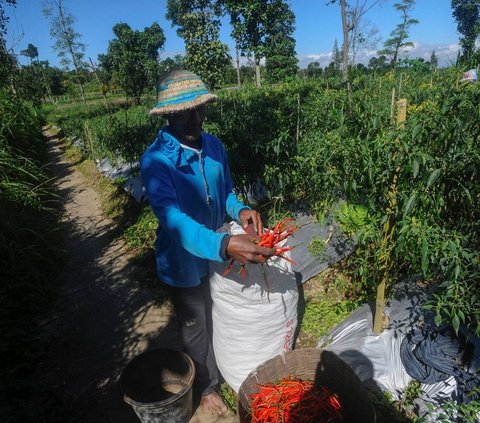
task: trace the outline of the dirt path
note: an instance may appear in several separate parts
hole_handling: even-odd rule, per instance
[[[92,422],[139,423],[138,419],[130,406],[124,403],[117,382],[122,369],[133,356],[151,347],[162,347],[179,348],[178,332],[168,304],[163,303],[138,281],[138,271],[123,243],[114,236],[115,225],[112,221],[103,217],[97,193],[87,185],[83,177],[63,156],[58,139],[46,132],[48,141],[53,173],[57,179],[56,187],[64,202],[64,211],[63,223],[66,227],[65,247],[67,254],[67,262],[61,276],[64,281],[61,305],[43,324],[39,337],[47,346],[34,377],[36,386],[32,389],[32,403],[24,412],[36,422]],[[237,421],[232,414],[221,419],[211,419],[198,413],[190,420],[195,423],[226,422]]]

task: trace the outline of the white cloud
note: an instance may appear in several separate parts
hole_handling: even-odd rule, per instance
[[[429,62],[433,49],[438,59],[438,63],[440,67],[448,66],[455,63],[460,48],[458,43],[439,45],[423,44],[414,40],[413,47],[406,48],[400,53],[400,58],[422,58]],[[321,52],[303,55],[298,57],[299,61],[299,67],[306,68],[310,62],[318,62],[322,68],[326,67],[331,61],[331,52]],[[371,57],[379,56],[376,50],[368,50],[357,54],[356,62],[359,63],[367,64]]]

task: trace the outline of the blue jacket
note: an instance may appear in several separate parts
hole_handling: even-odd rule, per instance
[[[232,191],[232,182],[225,149],[217,137],[202,132],[202,143],[201,158],[195,150],[184,149],[167,127],[160,130],[155,140],[142,156],[140,162],[142,178],[150,204],[159,222],[156,244],[156,259],[158,276],[161,281],[170,285],[180,287],[191,287],[199,285],[201,278],[208,275],[208,260],[223,261],[221,254],[221,242],[226,235],[214,232],[222,226],[227,214],[235,220],[239,220],[239,211],[247,207],[239,201]]]

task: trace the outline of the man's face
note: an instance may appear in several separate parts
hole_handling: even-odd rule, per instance
[[[173,114],[167,117],[170,126],[173,130],[180,141],[189,142],[193,142],[200,138],[203,123],[205,118],[205,106],[202,105],[193,109]]]

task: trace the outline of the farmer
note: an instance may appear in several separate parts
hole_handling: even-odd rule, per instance
[[[156,260],[158,277],[169,291],[180,326],[181,336],[185,352],[195,361],[196,369],[195,392],[201,396],[200,406],[207,412],[219,415],[227,411],[227,407],[215,390],[220,380],[211,342],[211,302],[208,279],[208,261],[223,261],[234,259],[241,263],[261,263],[274,254],[274,250],[258,246],[246,235],[229,235],[215,231],[223,225],[227,214],[247,228],[250,223],[258,235],[264,231],[259,213],[242,204],[232,191],[232,181],[225,150],[221,142],[216,137],[201,131],[205,116],[205,105],[218,97],[210,93],[197,75],[185,70],[178,70],[170,73],[160,81],[157,87],[157,103],[149,114],[163,116],[169,124],[160,130],[155,140],[141,157],[141,172],[148,199],[159,222],[156,243]]]

